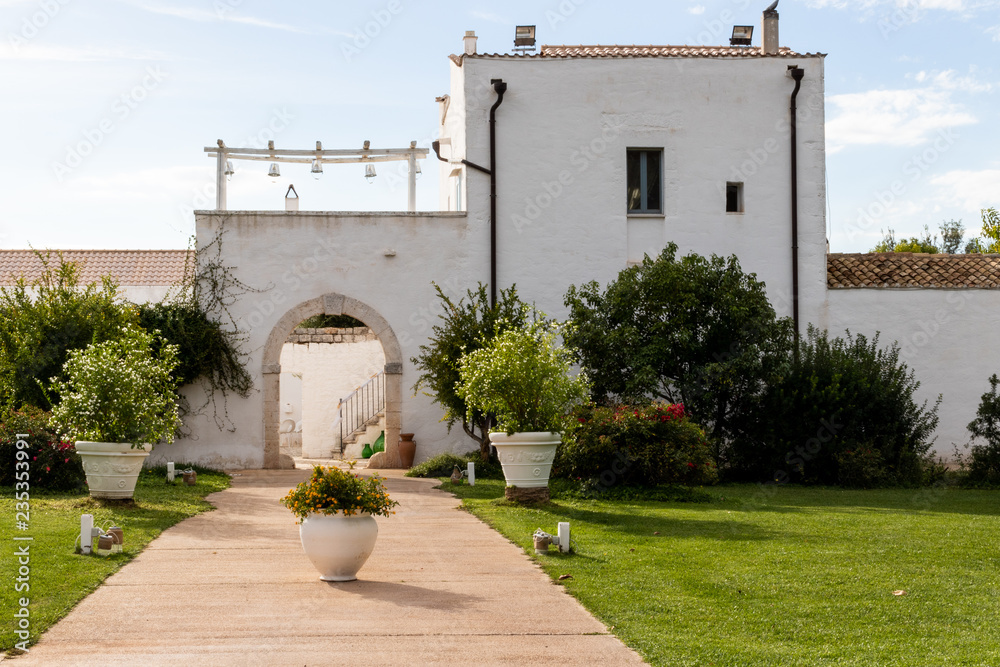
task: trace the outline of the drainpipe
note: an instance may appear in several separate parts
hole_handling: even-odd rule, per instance
[[[791,206],[792,244],[792,282],[793,304],[793,319],[795,342],[795,353],[797,359],[798,353],[798,344],[800,333],[799,306],[798,253],[798,221],[797,136],[797,122],[796,99],[801,87],[801,82],[804,76],[804,70],[796,66],[790,66],[788,72],[795,82],[795,86],[790,99],[790,131],[791,153],[791,173],[790,178]]]
[[[495,129],[496,121],[495,116],[497,108],[502,104],[504,94],[507,89],[507,84],[500,79],[492,79],[491,83],[498,96],[496,102],[491,106],[489,121],[490,143],[490,167],[486,168],[464,159],[460,163],[489,175],[490,179],[490,297],[491,306],[496,306],[497,262],[496,241],[497,219],[497,212],[496,201],[497,197],[496,182],[496,133]],[[432,141],[432,148],[440,161],[450,163],[448,159],[444,158],[440,155],[440,141]]]
[[[500,79],[492,79],[491,83],[498,96],[490,111],[489,127],[490,131],[490,171],[491,183],[490,206],[490,252],[491,256],[490,261],[491,265],[490,286],[491,306],[495,308],[497,292],[496,286],[497,282],[496,272],[497,268],[496,237],[497,224],[496,219],[497,212],[496,173],[496,149],[495,112],[502,103],[504,94],[508,85]]]

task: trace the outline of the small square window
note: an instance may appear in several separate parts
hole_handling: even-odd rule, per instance
[[[728,182],[726,185],[726,213],[744,213],[743,183],[739,182]]]
[[[627,213],[662,213],[662,149],[627,149],[626,163],[627,179]]]

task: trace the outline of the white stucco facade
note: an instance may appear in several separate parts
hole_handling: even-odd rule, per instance
[[[1000,289],[920,289],[888,288],[884,289],[831,289],[828,293],[827,311],[817,324],[835,335],[843,335],[845,330],[870,337],[880,331],[880,342],[885,346],[894,341],[899,342],[901,359],[914,370],[916,379],[922,383],[916,398],[932,407],[940,394],[939,424],[933,446],[938,456],[950,459],[957,444],[960,450],[969,440],[967,425],[973,420],[982,395],[989,390],[988,377],[994,373],[1000,373],[1000,349],[995,345],[1000,324]]]
[[[238,299],[230,309],[248,336],[249,368],[257,389],[248,399],[229,398],[229,417],[236,431],[216,428],[206,416],[191,421],[194,437],[174,444],[169,457],[230,468],[283,465],[276,432],[282,419],[278,377],[293,372],[280,349],[295,325],[313,314],[349,314],[365,322],[378,336],[386,377],[386,465],[396,464],[395,444],[400,430],[416,433],[417,462],[444,451],[467,452],[474,444],[458,429],[449,434],[431,397],[411,391],[418,375],[411,361],[436,324],[439,305],[431,281],[456,298],[490,277],[490,177],[462,162],[490,166],[488,111],[498,98],[490,81],[501,79],[508,87],[496,112],[497,288],[516,284],[522,298],[554,317],[565,317],[564,296],[569,286],[596,280],[604,286],[626,267],[676,242],[680,253],[737,255],[744,270],[763,280],[779,315],[792,314],[792,235],[790,99],[794,86],[789,67],[804,72],[797,102],[799,309],[802,331],[810,322],[839,334],[845,329],[902,342],[905,359],[917,372],[923,399],[945,394],[937,451],[946,455],[963,434],[988,377],[986,370],[973,376],[985,333],[995,327],[1000,291],[828,290],[825,218],[824,60],[821,55],[715,55],[696,48],[694,57],[562,57],[454,56],[449,60],[451,90],[440,98],[440,213],[197,212],[198,246],[221,237],[221,257],[238,279],[255,290]],[[626,157],[630,148],[662,153],[662,212],[642,215],[628,214]],[[302,410],[329,413],[333,388],[303,382]],[[726,185],[740,184],[742,211],[727,212]],[[994,369],[1000,359],[985,356]]]
[[[470,220],[488,214],[490,177],[460,164],[463,158],[483,166],[489,164],[489,110],[496,98],[489,81],[502,78],[508,88],[497,112],[498,248],[498,285],[517,283],[522,294],[558,316],[563,313],[562,298],[568,286],[595,279],[604,284],[628,264],[659,253],[667,242],[677,242],[681,253],[738,255],[744,268],[764,280],[780,314],[791,314],[791,236],[789,102],[794,83],[786,71],[796,65],[806,71],[798,97],[800,306],[803,320],[815,321],[825,296],[825,205],[824,70],[821,56],[728,58],[523,58],[478,56],[451,61],[453,89],[441,136],[451,141],[440,150],[453,164],[442,165],[442,177],[460,168]],[[626,152],[628,148],[663,149],[663,215],[628,215],[626,211]],[[726,182],[744,183],[744,213],[726,213]],[[441,191],[454,191],[453,179]]]

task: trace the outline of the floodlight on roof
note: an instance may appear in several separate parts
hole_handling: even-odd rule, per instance
[[[536,37],[536,26],[531,25],[529,26],[516,26],[514,44],[514,51],[535,51]]]
[[[749,46],[752,44],[753,26],[734,26],[730,43],[731,46]]]

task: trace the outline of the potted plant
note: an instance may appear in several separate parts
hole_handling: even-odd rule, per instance
[[[299,520],[300,537],[304,552],[319,572],[322,581],[353,581],[373,550],[378,532],[374,515],[389,516],[398,503],[389,498],[382,479],[377,474],[367,478],[335,467],[315,466],[309,479],[290,491],[281,501]]]
[[[131,498],[144,461],[154,444],[162,440],[172,442],[174,432],[180,422],[177,409],[176,382],[171,373],[178,363],[176,345],[161,344],[157,349],[154,335],[134,326],[122,328],[120,337],[70,352],[64,367],[65,380],[54,379],[50,387],[60,395],[60,402],[53,408],[51,423],[58,431],[75,439],[77,452],[81,455],[91,497],[116,499]]]
[[[508,497],[518,497],[509,489],[547,489],[549,474],[566,418],[573,407],[587,399],[589,388],[585,373],[573,375],[570,351],[556,344],[563,327],[555,323],[535,322],[524,326],[509,328],[485,346],[460,359],[460,381],[456,392],[466,401],[470,411],[479,410],[493,416],[495,425],[490,434],[490,441],[497,448],[508,488]]]

